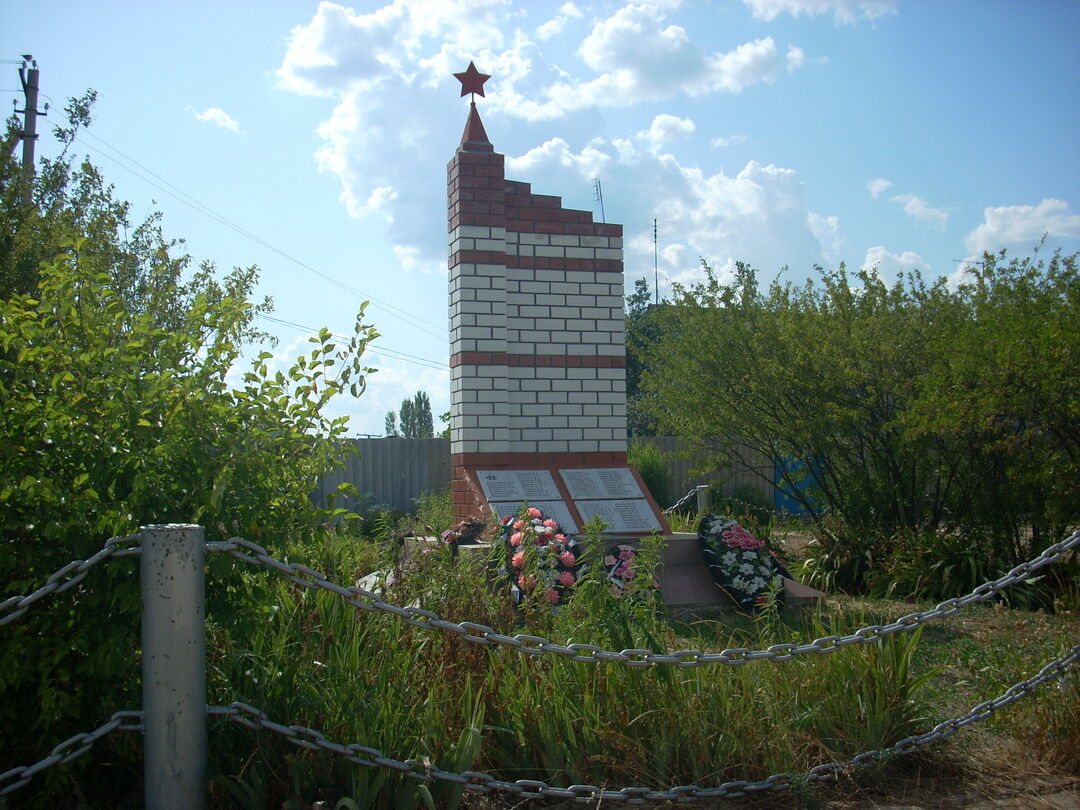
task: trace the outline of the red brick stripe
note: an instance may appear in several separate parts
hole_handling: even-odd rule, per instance
[[[603,452],[555,453],[476,453],[452,454],[450,459],[451,465],[455,470],[463,468],[496,469],[528,469],[557,467],[572,468],[606,467],[626,464],[626,452]]]
[[[463,365],[504,365],[510,367],[552,367],[575,368],[626,368],[626,356],[535,355],[480,352],[459,352],[450,357],[450,366],[455,367]]]

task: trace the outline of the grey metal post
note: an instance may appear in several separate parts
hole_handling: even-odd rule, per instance
[[[201,810],[206,804],[207,734],[205,655],[204,556],[204,528],[193,525],[154,525],[142,527],[140,572],[142,607],[142,646],[145,806],[149,810]]]
[[[709,485],[696,485],[697,503],[697,509],[699,514],[706,514],[710,506],[709,491]]]

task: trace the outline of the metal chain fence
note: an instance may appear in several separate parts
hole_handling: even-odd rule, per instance
[[[385,756],[377,749],[357,744],[342,744],[328,740],[318,731],[303,726],[275,723],[260,710],[242,702],[234,702],[227,706],[207,706],[207,716],[218,716],[255,730],[265,729],[283,736],[295,745],[311,750],[324,750],[366,767],[386,767],[422,781],[440,780],[463,785],[469,790],[483,792],[500,791],[513,793],[523,798],[545,797],[568,798],[583,802],[591,800],[615,800],[635,804],[657,801],[687,801],[710,798],[733,798],[756,792],[788,789],[794,781],[824,782],[852,769],[866,766],[892,756],[901,755],[950,736],[962,728],[988,718],[996,711],[1027,696],[1040,686],[1060,676],[1080,658],[1080,644],[1069,652],[1047,664],[1033,677],[1013,685],[997,698],[980,703],[963,715],[943,722],[924,734],[910,736],[885,749],[864,752],[845,762],[832,762],[816,766],[803,774],[779,773],[755,782],[740,780],[729,781],[712,788],[687,785],[658,790],[635,786],[612,790],[590,785],[574,785],[561,789],[538,780],[504,781],[485,773],[470,771],[458,773],[444,771],[424,760],[398,760]],[[130,710],[115,712],[109,721],[91,732],[76,735],[55,746],[49,756],[32,765],[16,767],[0,774],[0,797],[23,786],[35,775],[53,766],[71,761],[86,752],[97,740],[114,731],[142,731],[142,711]]]
[[[54,765],[67,763],[87,752],[95,742],[113,731],[142,731],[142,712],[137,710],[116,711],[107,722],[90,732],[77,734],[55,746],[48,756],[30,766],[17,766],[0,774],[0,796],[5,795],[23,786],[35,775]]]
[[[927,622],[954,614],[968,605],[990,599],[1003,589],[1027,579],[1080,544],[1080,529],[1066,539],[1050,546],[1036,557],[1015,567],[1001,578],[981,584],[967,595],[946,600],[928,610],[906,615],[888,624],[867,626],[843,636],[829,635],[804,644],[779,642],[765,649],[733,648],[714,653],[692,650],[657,652],[646,649],[605,650],[594,645],[577,643],[562,645],[540,636],[524,634],[504,635],[485,625],[469,622],[456,623],[444,620],[432,611],[413,606],[401,607],[382,601],[376,593],[357,586],[344,586],[328,581],[322,573],[300,564],[283,562],[271,556],[260,545],[238,538],[210,545],[248,563],[273,569],[301,587],[333,593],[355,608],[366,611],[381,611],[395,615],[408,624],[428,630],[446,630],[474,643],[503,645],[531,655],[553,654],[584,662],[614,661],[633,667],[647,667],[666,663],[683,668],[716,663],[734,666],[760,660],[785,661],[807,653],[826,654],[850,644],[868,643],[895,633],[911,630]]]
[[[966,596],[950,599],[929,610],[904,616],[890,624],[868,626],[844,636],[827,636],[806,644],[783,643],[761,650],[734,648],[710,655],[694,649],[660,654],[649,650],[608,651],[588,644],[558,645],[544,638],[524,634],[505,636],[482,624],[446,622],[433,612],[415,607],[400,607],[381,601],[377,594],[355,586],[345,587],[328,581],[322,573],[303,565],[276,560],[257,544],[241,539],[205,544],[208,551],[222,551],[251,564],[271,568],[298,585],[335,594],[360,610],[389,612],[409,624],[426,629],[447,630],[475,643],[506,645],[529,655],[556,654],[583,662],[617,661],[633,667],[646,667],[664,663],[686,668],[714,662],[737,666],[756,660],[784,661],[805,653],[825,654],[852,643],[866,643],[953,614],[969,604],[985,600],[1057,560],[1080,543],[1080,529],[1065,540],[1051,546],[1030,561],[1018,565],[1001,578],[981,584]],[[375,749],[355,744],[345,745],[327,740],[320,732],[302,726],[277,724],[256,708],[237,702],[225,707],[207,707],[207,712],[254,729],[263,728],[282,735],[300,747],[328,751],[368,767],[388,767],[415,779],[451,781],[474,791],[506,791],[525,797],[556,797],[583,801],[608,799],[637,804],[652,801],[737,797],[759,791],[787,789],[797,780],[816,782],[835,778],[840,773],[910,751],[949,736],[965,726],[986,719],[996,711],[1024,697],[1046,682],[1062,676],[1066,669],[1080,659],[1080,645],[1044,666],[1038,674],[1014,685],[997,698],[979,704],[964,715],[939,724],[929,732],[904,738],[888,748],[865,752],[844,763],[833,762],[817,766],[804,774],[781,773],[756,782],[737,780],[710,789],[691,785],[658,790],[635,786],[612,790],[586,784],[561,788],[536,780],[501,781],[490,775],[476,772],[450,773],[421,760],[394,760]],[[141,710],[119,711],[97,729],[71,737],[54,747],[48,756],[31,765],[14,767],[0,774],[0,797],[20,788],[39,772],[82,756],[97,740],[114,731],[143,731]],[[0,626],[23,616],[30,607],[51,594],[63,592],[80,582],[91,568],[108,558],[140,554],[139,546],[124,546],[139,539],[140,534],[110,538],[100,551],[86,560],[74,560],[51,575],[43,586],[24,596],[12,596],[0,604]]]
[[[9,597],[0,603],[0,627],[22,616],[33,604],[50,595],[64,592],[83,580],[90,568],[113,556],[125,556],[138,553],[138,548],[120,548],[120,546],[138,539],[139,535],[135,534],[110,538],[104,545],[102,549],[86,560],[74,560],[53,573],[40,588],[27,595]]]
[[[286,725],[272,721],[261,710],[237,701],[227,706],[207,707],[210,716],[221,716],[251,729],[265,729],[284,737],[297,746],[312,750],[324,750],[366,767],[386,767],[421,781],[439,780],[462,785],[467,789],[480,792],[497,791],[513,793],[523,798],[549,797],[587,801],[620,801],[636,804],[658,801],[687,801],[716,798],[733,798],[757,792],[788,789],[795,781],[820,782],[831,780],[843,773],[903,754],[950,736],[962,728],[986,719],[999,709],[1023,698],[1045,683],[1059,677],[1080,658],[1080,645],[1044,666],[1037,675],[1012,686],[997,698],[980,703],[961,716],[942,722],[926,733],[907,737],[884,749],[867,751],[845,762],[832,762],[816,766],[803,774],[779,773],[758,781],[734,780],[709,789],[687,784],[663,790],[635,787],[608,789],[591,785],[572,785],[563,789],[538,780],[503,781],[489,774],[472,771],[457,773],[444,771],[426,760],[411,759],[399,760],[384,756],[378,749],[356,744],[343,744],[328,740],[318,731],[298,725]]]
[[[697,488],[695,487],[687,492],[685,495],[669,508],[663,510],[663,514],[669,514],[677,510],[691,501],[691,499],[695,498],[697,494]]]

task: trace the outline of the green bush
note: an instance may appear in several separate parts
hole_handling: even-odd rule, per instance
[[[154,523],[201,523],[212,541],[240,535],[279,551],[323,535],[322,525],[344,517],[309,500],[320,475],[340,461],[344,421],[323,415],[328,400],[344,391],[360,394],[366,370],[358,361],[374,332],[357,320],[355,338],[339,348],[324,329],[288,372],[270,372],[269,353],[260,354],[235,390],[226,385],[251,308],[246,299],[229,296],[214,302],[199,294],[170,330],[161,327],[154,312],[129,306],[108,274],[88,269],[81,240],[39,268],[36,292],[0,299],[0,581],[0,599],[34,591],[55,569],[96,552],[106,539]],[[115,710],[138,707],[139,585],[131,559],[99,565],[75,588],[49,599],[11,626],[0,654],[0,762],[17,763],[45,755],[58,741],[100,725]],[[235,588],[211,592],[210,607],[221,621],[249,622],[270,608],[255,592]],[[55,796],[82,776],[107,783],[116,779],[93,753],[64,769],[51,769],[38,780]]]
[[[628,447],[627,458],[629,463],[636,467],[653,498],[662,509],[670,505],[670,496],[671,480],[664,455],[656,445],[647,441],[631,440]]]

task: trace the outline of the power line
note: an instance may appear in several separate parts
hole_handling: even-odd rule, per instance
[[[376,352],[417,365],[438,370],[447,370],[448,364],[387,348],[370,342],[369,347]],[[259,318],[292,328],[302,332],[316,334],[320,331],[316,328],[259,313]],[[348,341],[351,337],[331,332],[331,336],[339,340]]]
[[[329,275],[292,256],[239,225],[229,220],[128,155],[97,136],[87,132],[86,134],[164,184],[167,188],[152,181],[121,161],[89,143],[81,137],[75,138],[78,142],[113,162],[169,196],[254,242],[268,249],[336,286],[364,300],[370,300],[415,327],[435,337],[444,338],[446,333],[426,328],[435,325],[391,304],[376,298]]]

